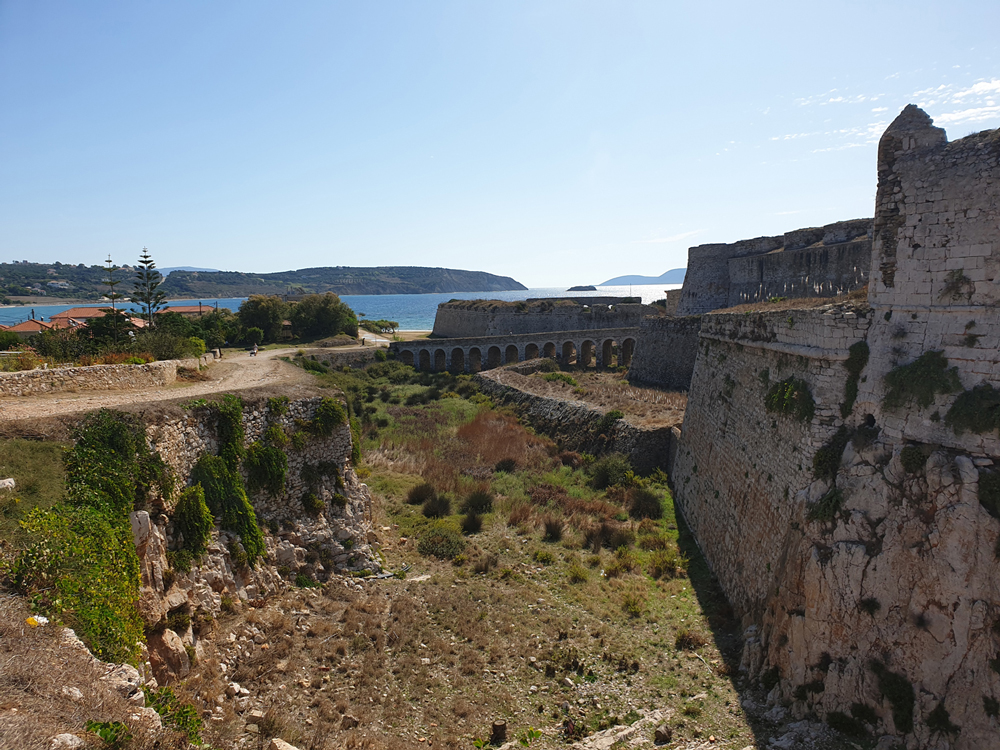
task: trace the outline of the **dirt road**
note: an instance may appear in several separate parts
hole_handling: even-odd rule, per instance
[[[0,421],[54,416],[108,407],[178,398],[196,398],[209,394],[264,386],[310,384],[313,377],[297,367],[280,360],[279,356],[292,356],[297,350],[291,348],[262,351],[255,358],[244,352],[227,355],[224,360],[210,364],[206,373],[210,379],[206,381],[178,381],[170,385],[139,390],[67,392],[23,397],[0,397]]]

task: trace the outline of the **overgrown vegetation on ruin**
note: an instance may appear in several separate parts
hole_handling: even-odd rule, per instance
[[[27,537],[24,546],[4,564],[2,572],[9,585],[31,599],[34,610],[72,627],[94,653],[105,660],[135,662],[144,629],[135,606],[139,592],[139,568],[128,515],[135,508],[143,508],[153,492],[168,497],[173,487],[173,479],[159,456],[153,453],[146,442],[144,426],[137,416],[103,409],[85,418],[74,431],[75,445],[65,454],[67,502],[47,508],[34,508],[20,524]]]
[[[869,356],[869,347],[866,341],[859,341],[849,347],[849,354],[844,364],[848,374],[848,378],[845,384],[845,392],[844,401],[841,405],[840,410],[841,416],[846,419],[850,414],[857,398],[860,378],[862,372],[868,362]]]
[[[916,360],[904,365],[897,366],[885,376],[886,393],[883,405],[887,410],[897,410],[915,402],[919,407],[926,408],[932,404],[937,394],[949,394],[961,390],[961,384],[959,380],[956,367],[948,368],[948,362],[941,351],[929,351],[920,355]]]
[[[790,416],[801,422],[811,422],[815,412],[815,403],[808,384],[800,378],[793,376],[772,385],[765,397],[765,406],[768,411]]]

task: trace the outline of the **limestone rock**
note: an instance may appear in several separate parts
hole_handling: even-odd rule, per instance
[[[156,633],[149,637],[148,642],[150,654],[150,662],[157,681],[162,684],[167,684],[183,677],[190,673],[190,660],[181,638],[173,631],[165,628],[162,632]]]
[[[53,737],[49,745],[49,750],[76,750],[85,746],[85,741],[81,738],[75,735],[67,733],[63,733]]]
[[[278,738],[272,738],[267,750],[298,750],[298,748]]]
[[[658,745],[662,745],[671,742],[672,738],[672,728],[666,723],[657,727],[654,732],[654,742]]]

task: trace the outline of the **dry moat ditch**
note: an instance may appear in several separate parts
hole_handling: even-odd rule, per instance
[[[813,723],[793,723],[780,709],[764,714],[764,687],[742,684],[738,669],[742,643],[738,624],[674,507],[663,473],[639,478],[620,460],[576,454],[523,427],[509,411],[494,408],[467,376],[416,374],[389,361],[360,372],[316,372],[317,386],[342,391],[360,424],[363,460],[357,469],[371,489],[384,569],[398,575],[381,579],[333,577],[323,585],[289,581],[285,593],[249,602],[229,601],[216,618],[193,618],[201,637],[191,673],[172,687],[180,705],[189,704],[202,723],[197,737],[212,747],[266,747],[274,736],[300,748],[470,747],[489,737],[492,721],[504,719],[512,746],[649,747],[657,736],[669,748],[766,747],[776,737],[780,747],[866,747]],[[131,705],[112,697],[88,669],[73,669],[64,650],[36,648],[55,633],[22,627],[27,603],[8,596],[0,642],[0,747],[16,747],[17,712],[31,711],[48,735],[72,731],[93,747],[108,746],[78,725],[85,718],[126,723],[134,736],[127,747],[186,747],[191,735],[145,727]],[[61,451],[53,444],[8,439],[0,444],[0,462],[8,473],[25,479],[18,503],[7,501],[2,510],[5,545],[21,544],[17,522],[30,506],[52,504],[61,492]]]

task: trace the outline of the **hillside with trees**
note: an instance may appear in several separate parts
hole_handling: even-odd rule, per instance
[[[273,295],[300,294],[404,294],[502,291],[527,289],[514,279],[482,272],[423,267],[320,267],[266,274],[225,271],[216,272],[175,270],[163,279],[160,289],[169,299],[246,297],[255,294]],[[17,262],[0,264],[0,297],[45,296],[60,299],[98,300],[108,293],[106,265],[76,265]],[[131,279],[139,269],[139,261],[120,267],[124,278]]]
[[[255,294],[316,294],[330,292],[340,295],[409,294],[522,290],[527,288],[511,278],[480,272],[428,267],[320,267],[267,274],[258,274],[226,271],[213,273],[178,271],[171,273],[163,283],[163,290],[170,298],[189,297],[240,297]]]

